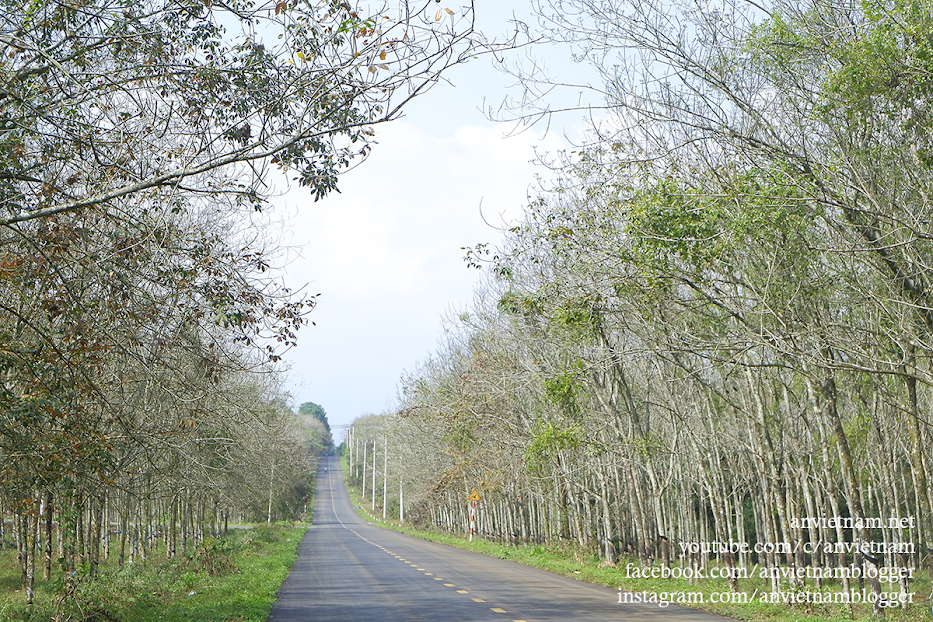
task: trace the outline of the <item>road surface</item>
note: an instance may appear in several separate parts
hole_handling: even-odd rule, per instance
[[[602,620],[696,622],[723,622],[725,618],[673,605],[663,608],[653,604],[619,604],[619,591],[589,584],[522,565],[423,540],[374,526],[361,519],[352,508],[336,458],[327,457],[319,468],[312,525],[298,548],[298,558],[272,609],[269,622],[491,622],[598,621]]]

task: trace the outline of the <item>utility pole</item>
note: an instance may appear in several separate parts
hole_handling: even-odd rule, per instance
[[[361,500],[365,500],[366,476],[365,470],[366,468],[368,441],[364,443],[363,461],[362,464],[362,493]]]
[[[352,426],[347,429],[347,435],[345,445],[347,449],[348,459],[349,472],[352,477],[354,461],[353,452],[353,433],[353,427]]]
[[[376,459],[376,445],[377,441],[375,439],[373,442],[374,447],[372,454],[372,511],[375,512],[376,495],[376,470],[377,466]]]
[[[404,510],[403,487],[403,483],[401,473],[399,476],[399,489],[400,493],[399,497],[400,513],[400,523],[404,523]]]
[[[382,517],[384,521],[386,518],[387,494],[387,461],[388,457],[387,446],[387,437],[384,437],[384,474],[383,497],[383,506]]]

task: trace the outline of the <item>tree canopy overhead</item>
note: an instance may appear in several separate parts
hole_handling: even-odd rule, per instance
[[[92,575],[110,524],[121,524],[121,553],[146,554],[125,536],[157,516],[172,556],[178,535],[198,517],[200,537],[230,516],[299,517],[317,454],[331,444],[326,418],[300,420],[286,407],[270,373],[261,380],[247,372],[271,372],[315,303],[314,297],[300,298],[279,283],[260,211],[273,188],[269,173],[276,167],[321,198],[337,188],[338,173],[369,152],[377,124],[399,118],[409,100],[426,92],[450,68],[473,54],[481,43],[473,29],[471,5],[452,10],[433,2],[370,4],[330,0],[29,1],[0,3],[0,510],[15,517],[25,598],[31,602],[39,543],[50,546],[55,522],[72,582],[88,567]]]
[[[259,204],[266,189],[262,175],[270,162],[289,169],[320,198],[336,187],[336,174],[353,159],[366,153],[372,124],[398,118],[406,102],[431,87],[444,69],[460,61],[473,49],[471,8],[436,16],[433,8],[401,2],[375,12],[337,0],[298,0],[213,2],[200,0],[127,2],[84,1],[8,3],[0,10],[0,163],[0,225],[21,222],[134,196],[137,203],[155,202],[170,206],[183,198],[226,193],[243,202]]]

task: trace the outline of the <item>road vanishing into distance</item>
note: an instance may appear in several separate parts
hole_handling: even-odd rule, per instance
[[[556,575],[545,571],[427,541],[372,525],[360,518],[351,505],[336,457],[325,457],[318,472],[312,525],[298,548],[298,558],[273,607],[268,622],[412,622],[514,622],[622,620],[626,621],[723,622],[726,618],[673,605],[662,608],[653,604],[619,604],[619,591]]]

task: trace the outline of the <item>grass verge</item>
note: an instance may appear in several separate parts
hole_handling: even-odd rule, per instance
[[[203,546],[187,556],[164,560],[164,551],[154,550],[148,554],[149,561],[117,568],[114,558],[102,565],[95,580],[83,578],[80,571],[71,598],[61,599],[63,573],[54,571],[50,581],[36,579],[36,599],[33,605],[26,606],[19,590],[0,593],[0,620],[12,622],[50,622],[54,620],[94,622],[265,622],[278,591],[295,560],[297,547],[306,530],[305,526],[263,525],[245,529],[231,529],[229,535],[206,541]],[[0,576],[3,583],[18,587],[19,577],[15,550],[3,549],[0,553]]]
[[[503,559],[507,559],[579,580],[626,591],[658,595],[687,594],[694,600],[688,606],[750,622],[837,622],[850,619],[871,620],[871,606],[860,604],[854,606],[852,616],[843,605],[760,603],[761,595],[770,591],[770,581],[756,577],[740,580],[739,593],[747,596],[749,602],[713,603],[712,599],[738,599],[730,592],[726,579],[703,579],[692,582],[676,579],[640,579],[627,577],[627,564],[640,565],[636,559],[621,559],[616,567],[600,567],[601,558],[577,546],[564,544],[547,546],[528,544],[510,545],[476,538],[470,543],[467,537],[385,521],[371,513],[368,504],[360,502],[358,489],[348,485],[351,501],[359,515],[371,523],[420,538]],[[885,618],[890,622],[917,622],[930,620],[929,579],[917,577],[911,588],[914,592],[914,604],[905,609],[889,609]],[[789,583],[782,585],[782,590],[794,590]],[[896,586],[883,588],[894,592]],[[806,590],[814,590],[813,585],[807,585]]]

